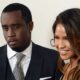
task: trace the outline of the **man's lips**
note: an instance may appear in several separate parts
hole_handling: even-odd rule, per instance
[[[9,43],[9,45],[16,45],[17,41],[18,40],[11,40],[7,43]]]

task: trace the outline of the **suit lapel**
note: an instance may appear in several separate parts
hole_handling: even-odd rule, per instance
[[[40,55],[38,50],[35,44],[33,44],[32,50],[32,54],[30,63],[27,74],[25,78],[25,80],[38,80],[38,79],[40,76],[41,71],[40,73],[41,69],[42,59],[41,55]]]
[[[10,65],[7,58],[7,46],[4,46],[1,51],[0,54],[1,52],[0,57],[0,80],[15,80],[11,70]]]
[[[6,46],[5,46],[1,49],[0,54],[0,80],[5,80],[6,76],[6,61],[7,57],[6,52],[7,54]]]
[[[8,59],[7,60],[7,64],[6,75],[6,80],[15,80],[15,78],[11,70],[10,65]]]

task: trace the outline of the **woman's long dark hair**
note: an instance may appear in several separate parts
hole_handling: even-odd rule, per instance
[[[71,8],[73,9],[69,9],[59,14],[56,19],[54,23],[52,28],[54,36],[55,34],[57,24],[60,24],[58,23],[62,24],[65,29],[67,36],[68,39],[70,43],[75,54],[75,58],[80,57],[80,9],[78,8]],[[66,79],[71,80],[79,80],[80,78],[80,61],[79,59],[78,64],[76,67],[77,68],[75,68],[69,72],[68,78]],[[59,67],[58,69],[62,71],[63,67],[62,65],[60,68],[59,64],[60,66],[62,64],[60,59],[58,65]],[[55,42],[55,37],[54,40]]]

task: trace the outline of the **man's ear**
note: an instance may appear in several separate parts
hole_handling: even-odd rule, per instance
[[[30,33],[31,31],[32,33],[33,27],[33,22],[31,20],[28,25]]]

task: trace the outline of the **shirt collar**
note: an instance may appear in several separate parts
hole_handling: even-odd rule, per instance
[[[29,58],[30,56],[31,58],[32,48],[32,41],[29,46],[28,45],[28,49],[27,47],[24,51],[20,52],[21,53],[25,55],[25,56]],[[8,44],[7,47],[7,53],[8,59],[9,59],[15,56],[17,52],[12,50],[9,46]]]

